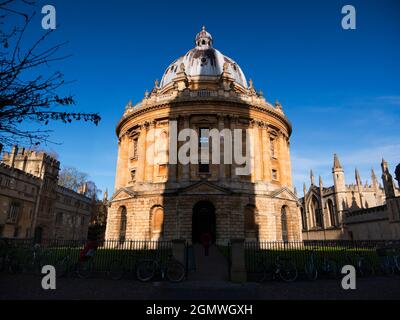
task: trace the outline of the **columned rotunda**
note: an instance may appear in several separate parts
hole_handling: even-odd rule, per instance
[[[301,240],[301,221],[299,211],[299,204],[292,185],[289,138],[292,128],[279,103],[271,104],[265,100],[262,93],[256,91],[251,80],[247,81],[239,65],[213,47],[213,38],[204,28],[195,37],[195,47],[169,65],[160,82],[156,81],[152,92],[146,92],[143,100],[136,105],[128,104],[124,113],[116,128],[118,139],[118,156],[114,192],[109,210],[106,237],[110,239],[134,239],[161,240],[184,239],[190,242],[198,242],[202,234],[209,233],[215,242],[224,243],[233,238],[244,238],[250,240]],[[225,152],[227,144],[238,144],[237,140],[226,139],[222,135],[215,139],[205,130],[243,129],[242,142],[245,148],[249,143],[247,136],[251,133],[255,151],[250,154],[251,170],[249,175],[238,175],[236,168],[245,166],[229,159]],[[171,162],[171,148],[179,133],[185,127],[197,131],[198,151],[205,149],[210,151],[209,159],[200,157],[200,163]],[[219,145],[221,164],[211,162],[211,145]],[[178,141],[175,149],[179,150],[187,141]]]

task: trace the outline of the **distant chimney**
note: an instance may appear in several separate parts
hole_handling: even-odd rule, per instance
[[[12,167],[14,167],[15,159],[18,152],[18,147],[15,145],[14,145],[11,152],[10,164],[8,164]]]

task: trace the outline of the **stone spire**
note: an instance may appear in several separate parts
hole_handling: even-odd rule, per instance
[[[356,185],[360,185],[361,187],[362,183],[358,169],[356,167],[355,171],[355,175]]]
[[[386,198],[390,198],[395,197],[395,188],[392,176],[391,175],[388,168],[388,164],[383,158],[382,161],[381,165],[382,171],[382,177],[383,185],[385,192]]]
[[[334,171],[343,170],[342,166],[341,165],[338,157],[336,153],[334,154],[334,158],[333,169]]]
[[[373,169],[371,169],[371,177],[372,187],[376,190],[378,190],[379,187],[377,178],[376,177],[375,173]]]
[[[303,189],[304,197],[306,195],[307,191],[306,185],[307,184],[303,183]]]
[[[323,183],[321,175],[319,175],[319,186],[322,190],[323,184]]]
[[[315,179],[314,175],[313,170],[310,170],[310,177],[311,185],[315,185]]]

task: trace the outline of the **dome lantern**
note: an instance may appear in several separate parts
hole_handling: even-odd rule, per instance
[[[179,77],[178,73],[184,69],[185,75],[190,79],[188,80],[195,79],[194,81],[204,80],[209,81],[213,76],[217,82],[224,72],[229,73],[235,83],[244,88],[248,88],[246,78],[243,72],[237,63],[214,48],[213,47],[213,39],[210,33],[206,31],[204,25],[202,29],[196,36],[195,41],[196,47],[190,50],[184,55],[172,62],[165,71],[160,82],[160,87],[161,91],[168,86],[172,87],[172,85]]]
[[[213,40],[211,34],[207,32],[205,26],[203,26],[201,31],[196,35],[195,42],[197,47],[212,47]]]

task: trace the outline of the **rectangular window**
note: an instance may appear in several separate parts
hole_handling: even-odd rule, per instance
[[[21,228],[19,227],[15,227],[14,232],[14,236],[13,234],[14,238],[15,238],[19,237],[20,231]]]
[[[131,175],[131,180],[132,182],[135,181],[136,175],[136,169],[131,169],[130,173]]]
[[[278,173],[276,169],[272,169],[272,179],[274,180],[278,180]]]
[[[60,212],[58,213],[57,214],[56,219],[56,223],[57,225],[61,225],[63,222],[63,214],[64,213]]]
[[[276,158],[275,145],[275,140],[274,138],[270,138],[270,150],[271,156],[272,158]]]
[[[161,176],[166,176],[167,174],[167,165],[165,164],[161,164],[160,166],[159,164],[158,171],[158,175]]]
[[[137,137],[133,139],[133,145],[132,158],[133,160],[137,160],[138,158],[138,137]]]
[[[210,153],[209,146],[209,128],[201,127],[203,128],[199,128],[199,160],[200,158],[199,165],[199,173],[209,173],[210,168],[209,167],[209,151]]]
[[[18,203],[11,203],[8,214],[7,220],[12,223],[15,223],[18,217],[18,216],[20,209],[20,204]]]

